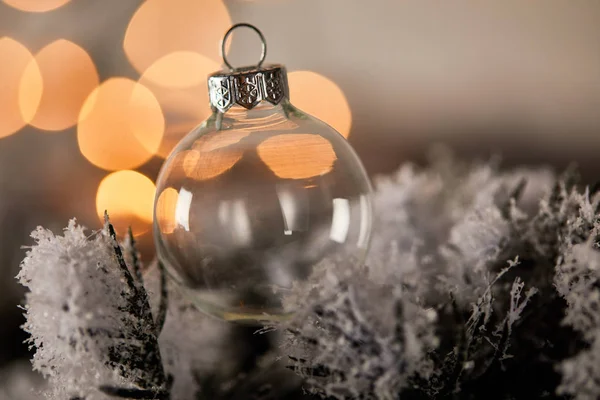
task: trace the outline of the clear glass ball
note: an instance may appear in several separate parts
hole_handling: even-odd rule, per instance
[[[294,309],[283,308],[281,297],[298,280],[306,279],[316,264],[330,258],[347,258],[349,262],[363,262],[369,245],[372,219],[371,186],[361,162],[348,142],[331,127],[297,109],[286,100],[275,106],[264,101],[250,111],[236,105],[225,113],[216,112],[178,144],[164,164],[158,179],[155,203],[154,230],[157,253],[170,275],[201,310],[226,320],[251,321],[281,318]]]

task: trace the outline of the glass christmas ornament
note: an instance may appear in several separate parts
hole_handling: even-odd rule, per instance
[[[260,30],[246,24],[237,24],[226,33],[223,44],[233,29],[242,26],[252,27],[262,38],[263,50],[259,65],[233,69],[223,53],[224,62],[230,69],[214,73],[208,79],[212,115],[178,144],[164,163],[158,178],[154,214],[154,232],[158,255],[171,277],[200,310],[226,320],[251,321],[279,319],[294,311],[282,306],[281,297],[295,281],[306,279],[316,264],[331,259],[363,262],[368,248],[372,219],[371,186],[361,162],[347,141],[331,127],[294,107],[289,100],[286,71],[283,65],[262,65],[267,50]]]

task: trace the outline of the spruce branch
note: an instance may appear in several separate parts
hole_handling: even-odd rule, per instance
[[[166,272],[165,268],[163,263],[159,260],[157,263],[157,267],[159,272],[160,280],[160,298],[156,321],[155,320],[157,336],[161,332],[164,326],[167,317],[168,303],[168,292]]]
[[[159,261],[144,269],[131,230],[121,245],[108,218],[104,230],[88,237],[73,220],[61,237],[39,228],[33,235],[36,241],[23,263],[18,280],[30,289],[24,309],[27,319],[24,329],[31,334],[30,344],[35,350],[33,364],[49,381],[47,397],[57,399],[155,398],[179,400],[257,398],[291,398],[295,385],[280,390],[281,383],[289,381],[288,371],[302,379],[308,398],[347,399],[526,399],[545,398],[586,400],[600,398],[600,192],[580,186],[573,168],[558,176],[544,169],[500,170],[498,163],[468,164],[457,162],[448,153],[437,152],[429,168],[405,165],[395,175],[378,179],[375,196],[376,230],[366,264],[342,256],[327,259],[315,266],[307,281],[297,282],[285,294],[284,305],[296,307],[294,318],[256,331],[281,336],[276,355],[246,354],[241,371],[235,361],[248,346],[236,347],[243,329],[202,318],[181,292],[169,290],[164,267]],[[266,346],[265,335],[255,335],[252,343]],[[282,362],[265,362],[271,357]]]
[[[578,175],[572,167],[556,178],[550,171],[521,169],[504,173],[494,164],[465,165],[438,151],[431,166],[422,170],[407,164],[396,175],[378,180],[375,198],[377,228],[367,264],[358,268],[351,262],[339,266],[335,260],[315,270],[307,285],[299,285],[289,295],[290,303],[307,304],[288,327],[284,347],[295,371],[306,379],[313,393],[338,399],[363,398],[385,399],[389,398],[458,399],[491,398],[500,399],[574,396],[580,400],[600,397],[600,360],[597,355],[600,347],[600,275],[599,223],[600,196],[578,185]],[[397,359],[394,379],[386,373],[385,360]],[[419,321],[418,315],[426,316],[429,310],[435,310],[435,318]],[[363,374],[363,362],[370,366],[370,374]],[[353,301],[359,293],[365,300]],[[388,296],[397,291],[401,296]]]
[[[71,221],[63,236],[58,236],[39,228],[32,234],[37,243],[29,249],[17,279],[30,290],[27,296],[25,330],[31,334],[30,343],[34,349],[33,366],[47,378],[49,385],[45,395],[51,398],[71,398],[100,399],[120,392],[121,387],[131,391],[163,393],[168,391],[168,380],[165,375],[154,322],[144,287],[138,284],[130,272],[114,229],[107,216],[105,228],[89,236],[84,232],[84,228]]]
[[[125,374],[129,374],[136,384],[143,388],[163,387],[166,383],[166,377],[163,369],[158,342],[158,331],[154,321],[147,293],[143,286],[143,280],[139,271],[138,283],[136,283],[126,264],[121,247],[117,239],[115,230],[109,219],[108,213],[105,211],[105,222],[120,271],[126,282],[129,291],[124,293],[128,304],[120,310],[130,315],[132,321],[140,320],[134,329],[134,333],[129,342],[120,344],[111,352],[116,366]],[[130,236],[132,258],[134,262],[134,272],[139,261],[136,255],[135,243]],[[123,354],[129,354],[129,357],[121,358]]]
[[[127,242],[129,249],[132,267],[134,272],[134,275],[139,283],[143,284],[143,278],[141,262],[140,258],[139,253],[136,247],[136,243],[131,226],[129,226],[127,236]],[[107,218],[107,215],[104,217]]]

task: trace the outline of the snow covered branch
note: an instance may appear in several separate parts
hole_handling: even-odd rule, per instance
[[[301,306],[293,318],[241,341],[239,333],[248,329],[203,317],[180,292],[166,282],[162,265],[143,266],[131,234],[120,244],[109,222],[102,231],[89,234],[72,220],[61,237],[39,227],[33,234],[36,244],[30,247],[17,279],[29,289],[24,307],[34,355],[33,365],[48,381],[39,387],[49,399],[159,398],[177,400],[257,398],[264,399],[290,398],[294,395],[333,399],[462,399],[573,398],[583,400],[600,398],[600,196],[596,190],[580,186],[573,169],[558,177],[544,169],[501,170],[496,163],[464,164],[438,149],[427,169],[405,164],[395,175],[379,178],[375,195],[376,225],[371,251],[365,265],[349,259],[327,260],[316,266],[308,281],[297,282],[285,297],[286,305]],[[255,347],[271,346],[271,353],[251,354]],[[303,393],[292,376],[302,378]]]

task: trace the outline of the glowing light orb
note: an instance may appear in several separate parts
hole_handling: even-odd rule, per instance
[[[22,11],[31,12],[45,12],[49,11],[54,10],[68,3],[71,0],[3,0],[4,3],[12,7]]]
[[[168,187],[158,197],[156,210],[158,211],[156,216],[158,225],[162,233],[171,234],[177,226],[177,223],[175,219],[178,196],[178,192],[174,188]]]
[[[221,60],[218,45],[224,33],[231,26],[231,19],[227,9],[221,0],[148,0],[143,2],[132,18],[126,32],[124,42],[124,49],[128,58],[136,70],[141,73],[145,71],[155,62],[162,57],[176,51],[189,51],[202,54],[215,60]]]
[[[9,136],[15,133],[25,126],[30,121],[22,115],[20,108],[20,86],[24,76],[25,70],[29,70],[28,79],[40,84],[39,91],[35,93],[31,92],[28,100],[32,110],[37,109],[41,96],[41,75],[34,58],[27,48],[18,42],[8,37],[2,37],[0,40],[0,60],[4,60],[0,65],[0,138]]]
[[[70,41],[60,39],[50,44],[42,49],[29,64],[25,71],[20,87],[19,101],[21,112],[25,120],[29,120],[31,125],[42,130],[51,131],[60,131],[68,128],[76,124],[81,107],[88,96],[98,85],[99,79],[94,63],[86,51]],[[41,92],[41,99],[37,99]],[[37,78],[41,74],[41,80]]]
[[[158,102],[150,90],[137,82],[124,78],[112,78],[103,83],[89,95],[83,106],[80,114],[77,135],[80,151],[90,162],[101,168],[109,170],[129,169],[137,167],[145,163],[157,152],[164,133],[164,118]]]
[[[130,225],[135,235],[139,235],[149,230],[152,224],[153,206],[153,202],[156,188],[153,182],[147,177],[137,172],[129,170],[125,170],[112,173],[106,176],[99,185],[96,198],[96,208],[99,219],[103,221],[105,210],[108,211],[111,221],[118,233],[124,234]]]
[[[343,92],[334,82],[319,74],[309,71],[296,71],[288,74],[288,78],[290,90],[290,97],[292,104],[301,110],[327,123],[335,129],[346,138],[348,138],[352,123],[352,117],[350,108],[347,100]]]

